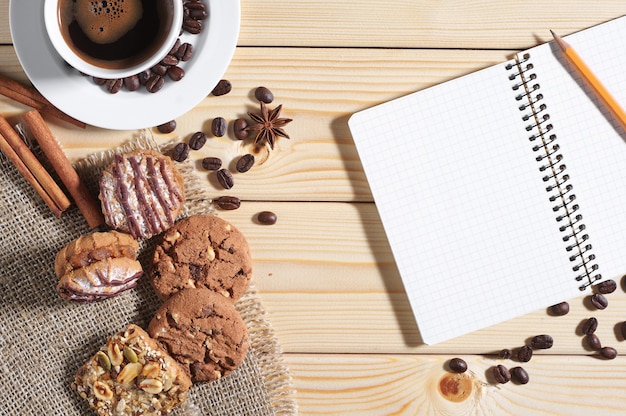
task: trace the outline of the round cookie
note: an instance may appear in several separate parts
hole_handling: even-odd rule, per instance
[[[246,325],[232,303],[222,296],[206,288],[186,289],[173,295],[163,303],[151,321],[148,328],[149,335],[163,346],[173,358],[177,360],[189,374],[193,382],[208,382],[216,380],[231,373],[243,362],[249,346]]]
[[[252,269],[252,261],[248,244],[243,234],[230,223],[213,215],[195,215],[179,221],[163,235],[160,243],[155,249],[150,274],[152,285],[160,297],[164,299],[185,288],[208,288],[234,301],[240,298],[249,287]]]

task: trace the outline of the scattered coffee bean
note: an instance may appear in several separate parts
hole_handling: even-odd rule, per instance
[[[208,17],[208,13],[204,4],[200,2],[194,2],[189,2],[185,3],[185,11],[189,17],[198,20],[204,20]]]
[[[189,147],[194,150],[198,150],[202,148],[205,144],[207,140],[206,134],[200,131],[199,131],[195,133],[194,133],[189,140]]]
[[[608,301],[604,295],[600,293],[596,293],[591,296],[591,302],[595,308],[602,310],[605,309],[608,305]]]
[[[240,199],[234,196],[222,196],[214,200],[217,205],[220,209],[227,210],[234,210],[239,208],[241,203]]]
[[[254,156],[251,154],[247,154],[245,155],[244,155],[240,158],[239,159],[236,164],[236,170],[241,173],[244,173],[251,169],[254,164],[255,160]]]
[[[230,189],[234,186],[234,182],[232,174],[226,169],[221,169],[217,171],[217,177],[218,181],[223,188],[226,189]]]
[[[593,334],[596,330],[598,326],[598,322],[596,318],[594,317],[590,317],[592,318],[589,318],[583,323],[582,330],[585,335],[589,335]]]
[[[185,62],[191,59],[191,58],[193,54],[193,46],[189,43],[186,42],[179,46],[177,50],[174,55],[175,56],[181,61]]]
[[[538,335],[532,338],[531,343],[531,347],[534,349],[548,349],[552,347],[553,345],[553,339],[550,335],[542,334],[543,335]]]
[[[205,157],[202,161],[202,167],[207,170],[209,170],[216,171],[220,169],[222,165],[222,161],[220,158],[214,157]]]
[[[258,101],[263,102],[267,104],[271,103],[274,99],[274,95],[273,94],[268,88],[261,86],[255,90],[255,97]]]
[[[121,79],[109,79],[111,80],[107,80],[106,85],[107,90],[112,94],[116,94],[117,93],[122,89],[123,85],[123,80]]]
[[[622,336],[622,338],[626,340],[626,321],[622,323],[620,327],[620,331]]]
[[[502,359],[508,359],[512,357],[512,351],[509,349],[502,349],[498,355],[499,358]]]
[[[124,78],[123,83],[125,88],[129,91],[134,91],[138,90],[141,86],[141,84],[138,76],[137,75],[133,75],[128,77]]]
[[[531,347],[527,346],[523,346],[518,350],[517,357],[518,361],[522,362],[526,362],[530,361],[533,355],[533,351]]]
[[[558,316],[562,316],[568,314],[570,309],[568,302],[561,302],[550,307],[550,311],[552,315]]]
[[[227,127],[227,123],[223,117],[215,117],[212,122],[211,129],[213,135],[217,137],[221,137],[225,135]]]
[[[599,293],[604,294],[609,294],[614,292],[617,288],[617,284],[614,280],[610,279],[602,282],[596,285],[595,286],[595,287]]]
[[[173,66],[169,68],[168,67],[167,74],[170,78],[171,79],[176,82],[181,80],[185,75],[185,72],[181,67],[177,66]]]
[[[257,218],[259,223],[261,224],[268,225],[272,225],[276,223],[277,219],[277,218],[276,214],[270,211],[263,211],[259,213],[258,212]]]
[[[152,75],[152,74],[151,70],[148,69],[143,71],[137,75],[141,84],[145,86]]]
[[[164,78],[159,75],[155,74],[153,74],[147,82],[146,85],[146,90],[151,93],[155,93],[161,90],[164,84]]]
[[[600,355],[604,358],[608,359],[612,359],[616,358],[618,354],[617,353],[616,349],[615,349],[611,347],[604,347],[600,349]]]
[[[164,64],[160,63],[155,65],[151,68],[151,71],[154,75],[155,74],[162,76],[166,74],[168,67],[167,65],[162,65]]]
[[[519,367],[515,367],[510,370],[511,378],[511,379],[520,384],[527,384],[529,381],[529,376],[526,370],[521,367],[517,366]]]
[[[456,373],[464,373],[468,368],[467,364],[463,359],[459,358],[454,358],[450,360],[449,365],[450,370]]]
[[[107,81],[107,79],[96,77],[92,77],[93,82],[97,85],[100,86],[104,85]]]
[[[169,54],[164,57],[160,63],[160,64],[164,66],[169,67],[175,66],[179,64],[179,59],[175,56],[171,54]]]
[[[176,55],[177,50],[179,49],[181,45],[181,41],[179,37],[175,42],[175,43],[170,50],[168,54],[177,56]]]
[[[498,366],[493,367],[493,373],[495,380],[499,383],[504,384],[510,381],[511,379],[511,375],[509,371],[505,366],[501,365],[496,365]]]
[[[194,34],[199,34],[202,30],[203,26],[201,21],[188,17],[189,18],[184,18],[182,26],[183,30],[189,33]]]
[[[172,157],[175,161],[182,162],[187,159],[187,158],[189,154],[189,145],[186,143],[182,142],[177,144],[174,148],[172,153]]]
[[[211,93],[211,94],[215,96],[219,96],[227,94],[232,90],[232,84],[227,80],[223,79],[218,82],[218,83],[214,88]]]
[[[157,130],[160,132],[165,134],[173,132],[176,128],[177,124],[175,120],[172,120],[157,126]]]
[[[247,120],[242,118],[239,118],[235,120],[233,127],[235,137],[240,140],[245,140],[248,136],[248,131],[246,130],[248,126],[248,124]]]
[[[599,350],[602,348],[600,339],[599,338],[596,334],[593,333],[586,336],[586,342],[589,347],[593,350]]]

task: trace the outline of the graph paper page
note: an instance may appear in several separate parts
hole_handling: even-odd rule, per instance
[[[544,182],[523,117],[504,63],[359,112],[350,117],[349,125],[423,340],[428,345],[441,342],[568,299],[580,293],[572,269]]]

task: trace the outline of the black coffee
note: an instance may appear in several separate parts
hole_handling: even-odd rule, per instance
[[[165,40],[171,28],[171,16],[173,12],[172,0],[59,0],[59,23],[65,40],[72,50],[84,60],[99,67],[114,69],[127,68],[141,63],[155,53]]]

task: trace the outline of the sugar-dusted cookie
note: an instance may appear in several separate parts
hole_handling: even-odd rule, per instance
[[[195,215],[179,221],[163,235],[155,250],[150,271],[150,276],[153,287],[163,300],[184,288],[200,288],[205,287],[217,292],[233,301],[241,297],[249,287],[252,270],[252,261],[248,244],[243,234],[229,222],[212,215]]]
[[[106,223],[114,229],[130,233],[134,238],[147,238],[165,231],[173,225],[177,216],[181,211],[185,199],[183,180],[172,160],[167,156],[154,151],[138,150],[133,152],[125,154],[118,153],[114,155],[114,160],[103,172],[99,182],[100,190],[99,196]]]
[[[230,374],[243,362],[249,346],[246,325],[232,303],[224,297],[206,288],[184,289],[173,295],[161,306],[151,321],[148,328],[149,334],[163,345],[173,358],[183,365],[193,382],[210,382]]]
[[[106,344],[77,371],[72,387],[82,398],[87,400],[91,408],[99,415],[125,415],[129,416],[142,415],[164,415],[186,400],[191,381],[180,365],[167,354],[146,332],[136,325],[130,325],[127,329],[111,337]]]

